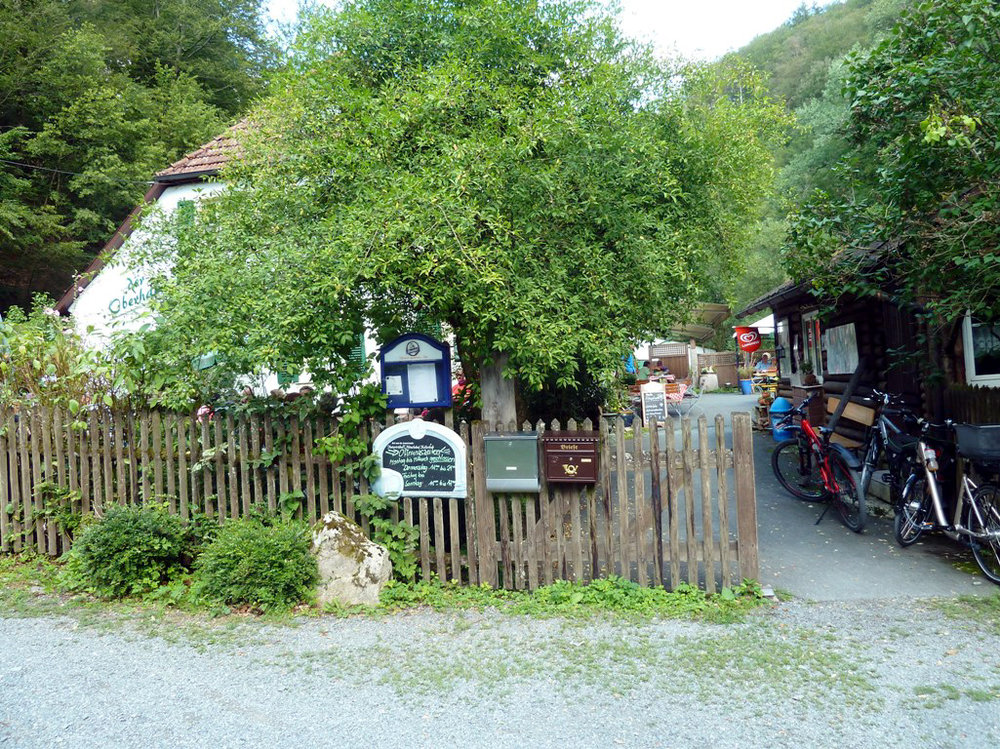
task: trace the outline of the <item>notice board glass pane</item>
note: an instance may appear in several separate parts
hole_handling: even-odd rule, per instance
[[[436,366],[432,363],[427,364],[411,364],[407,366],[407,370],[410,401],[415,403],[434,402],[439,400],[437,389]]]

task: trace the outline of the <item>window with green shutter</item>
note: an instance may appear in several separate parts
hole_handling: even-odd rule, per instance
[[[366,365],[366,355],[364,334],[363,332],[356,335],[356,344],[351,350],[348,356],[348,361],[359,375],[365,371]]]
[[[420,333],[428,336],[438,341],[442,341],[444,336],[443,327],[442,323],[433,319],[430,315],[420,312],[416,316],[412,332]]]
[[[194,200],[179,200],[175,210],[175,219],[178,227],[183,228],[188,228],[194,225],[196,206]]]

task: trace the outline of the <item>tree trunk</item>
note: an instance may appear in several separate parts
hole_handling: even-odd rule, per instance
[[[505,426],[510,423],[516,423],[517,414],[516,409],[515,380],[503,378],[503,372],[509,357],[505,354],[496,354],[492,363],[483,361],[480,366],[480,379],[482,394],[482,420],[491,428],[498,423]]]

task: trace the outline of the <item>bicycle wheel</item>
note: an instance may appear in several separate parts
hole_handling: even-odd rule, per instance
[[[971,505],[965,508],[965,525],[975,534],[990,534],[990,538],[971,538],[971,547],[976,561],[986,577],[1000,586],[1000,487],[993,484],[984,484],[977,489],[973,496],[973,500],[979,512]]]
[[[894,517],[894,535],[898,544],[904,548],[916,542],[920,537],[931,514],[932,502],[932,497],[924,476],[913,472],[908,479],[904,487],[900,501],[897,506]]]
[[[831,498],[835,505],[842,522],[848,528],[857,533],[863,530],[866,520],[866,500],[861,496],[857,486],[855,474],[841,457],[835,453],[828,457],[833,479],[838,486],[838,490]]]
[[[807,442],[798,438],[793,438],[777,443],[771,458],[773,472],[783,488],[796,498],[807,501],[820,501],[826,497],[826,492],[817,462],[811,451]]]

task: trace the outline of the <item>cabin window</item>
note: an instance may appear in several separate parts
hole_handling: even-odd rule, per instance
[[[827,356],[827,365],[826,370],[828,374],[853,374],[859,363],[856,332],[854,322],[831,328],[824,332],[825,348]]]
[[[814,311],[802,315],[803,334],[803,349],[801,353],[802,361],[811,363],[813,372],[819,382],[822,382],[824,370],[823,365],[821,328],[818,313]]]
[[[966,315],[963,324],[963,342],[966,370],[966,379],[968,384],[976,384],[1000,387],[1000,322],[987,323],[976,320],[970,315]]]
[[[785,318],[776,321],[775,339],[776,351],[778,355],[779,371],[781,376],[786,378],[790,377],[792,371],[792,349],[790,337],[790,327],[789,320]]]

